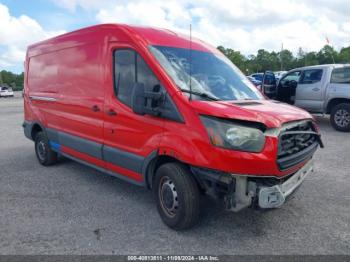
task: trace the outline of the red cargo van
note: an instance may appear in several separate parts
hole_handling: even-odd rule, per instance
[[[35,142],[35,150],[38,161],[45,166],[54,164],[59,154],[130,182],[153,190],[161,218],[170,228],[183,229],[194,225],[199,217],[199,200],[201,194],[206,193],[222,199],[228,210],[237,211],[247,207],[270,208],[280,207],[312,170],[312,157],[321,141],[318,129],[312,117],[305,111],[282,103],[266,99],[234,65],[215,48],[199,40],[191,40],[187,37],[167,30],[116,24],[105,24],[78,30],[29,46],[26,57],[24,104],[25,111],[24,132],[27,137]]]

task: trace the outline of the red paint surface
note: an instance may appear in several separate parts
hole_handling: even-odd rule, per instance
[[[75,150],[65,146],[61,146],[61,150],[62,152],[74,157],[82,160],[91,164],[93,164],[98,167],[105,168],[106,168],[106,163],[103,161],[99,159],[97,159],[93,157]]]

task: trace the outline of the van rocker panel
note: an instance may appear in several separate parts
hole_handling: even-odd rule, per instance
[[[103,160],[110,163],[127,169],[138,173],[142,174],[145,157],[128,152],[85,139],[80,137],[56,130],[51,128],[47,128],[46,130],[49,140],[57,144],[73,149],[77,151],[98,159]],[[55,148],[52,149],[55,150]]]

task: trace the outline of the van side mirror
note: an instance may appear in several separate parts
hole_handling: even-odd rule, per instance
[[[164,95],[160,90],[160,86],[155,86],[154,90],[158,90],[155,92],[145,91],[145,87],[143,83],[135,83],[133,87],[132,98],[132,105],[131,105],[134,113],[141,115],[147,114],[152,115],[156,115],[156,116],[160,115],[161,111],[160,110],[160,104],[161,106],[163,99],[164,101]]]
[[[274,73],[270,71],[266,71],[263,76],[262,87],[262,92],[268,97],[273,99],[276,98],[277,94],[277,83],[276,78]]]

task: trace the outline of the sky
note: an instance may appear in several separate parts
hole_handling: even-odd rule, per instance
[[[0,0],[0,70],[7,70],[19,73],[23,71],[23,63],[27,45],[67,32],[91,25],[103,23],[123,23],[166,28],[188,34],[191,23],[193,35],[215,46],[222,45],[240,51],[245,55],[256,54],[257,50],[262,49],[279,51],[282,46],[296,53],[300,46],[305,51],[317,51],[325,45],[327,36],[331,45],[338,50],[342,47],[350,45],[350,7],[349,0],[197,0],[53,0]]]

